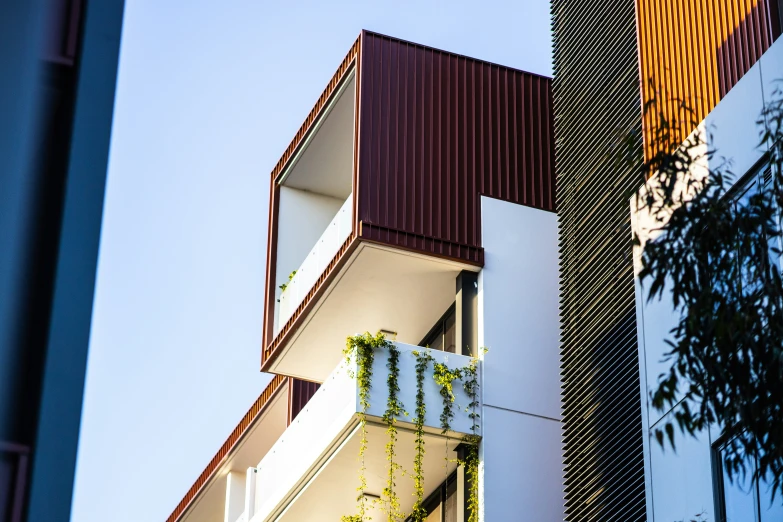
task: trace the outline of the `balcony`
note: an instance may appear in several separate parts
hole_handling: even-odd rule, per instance
[[[551,113],[548,109],[549,79],[362,31],[271,173],[269,230],[261,370],[321,383],[339,361],[344,332],[394,330],[399,341],[417,344],[454,299],[456,275],[465,270],[477,272],[483,265],[481,196],[545,210],[554,210],[551,144]],[[488,108],[504,98],[511,107],[546,107],[538,116],[526,116],[524,110],[505,124],[498,125]],[[463,102],[455,103],[454,85],[478,85],[477,78],[497,78],[498,86],[469,89]],[[344,204],[338,236],[321,237]],[[296,269],[296,274],[281,294],[280,288]],[[444,70],[455,72],[448,80],[442,77]]]
[[[352,233],[352,214],[353,196],[349,195],[308,254],[281,291],[276,311],[275,324],[275,335],[279,333],[281,325],[288,321],[316,283],[318,279],[338,253],[341,247]]]
[[[360,433],[358,386],[355,380],[356,364],[344,362],[335,369],[288,428],[259,463],[255,472],[255,485],[247,492],[255,497],[244,505],[253,506],[252,513],[244,512],[239,519],[247,522],[315,520],[339,520],[342,515],[351,514],[355,511]],[[425,376],[423,389],[427,411],[424,423],[426,452],[424,461],[425,495],[433,491],[455,468],[455,463],[444,459],[456,457],[454,450],[463,436],[471,434],[472,421],[465,409],[470,401],[459,383],[455,381],[455,413],[449,438],[441,434],[440,423],[442,400],[439,387],[433,378],[433,367],[431,363]],[[368,446],[365,456],[368,495],[380,495],[385,483],[388,464],[385,456],[386,426],[382,421],[387,399],[388,351],[376,350],[367,416]],[[397,460],[410,474],[405,477],[397,477],[397,487],[402,509],[410,512],[414,499],[412,477],[414,450],[414,431],[411,417],[401,417],[398,424]],[[399,368],[399,396],[406,411],[414,413],[416,390],[415,368],[416,358],[411,352],[422,348],[395,342],[400,351]],[[471,358],[443,352],[431,351],[433,358],[453,369],[467,366]]]

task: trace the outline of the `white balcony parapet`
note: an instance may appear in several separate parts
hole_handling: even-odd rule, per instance
[[[275,327],[276,335],[289,319],[339,250],[352,231],[352,215],[353,193],[348,197],[295,273],[294,277],[288,282],[285,290],[281,293]],[[289,274],[278,274],[286,278]]]
[[[249,521],[262,522],[275,519],[287,504],[294,501],[297,494],[307,482],[340,451],[341,445],[358,426],[361,409],[358,386],[354,378],[358,369],[353,359],[350,364],[343,362],[335,369],[257,466],[255,501],[256,510]],[[369,394],[368,423],[380,423],[387,403],[388,350],[376,350],[373,365],[372,386]],[[394,343],[400,351],[399,366],[399,398],[411,416],[416,408],[416,358],[412,351],[426,349],[416,346]],[[429,364],[423,386],[426,408],[424,428],[428,433],[440,434],[440,416],[443,406],[439,385],[433,379],[433,365]],[[457,380],[454,384],[454,415],[449,436],[457,438],[472,434],[473,420],[466,410],[470,400]],[[451,369],[466,367],[470,362],[470,357],[431,350],[434,361],[446,364]],[[400,426],[412,425],[412,417],[399,417]],[[384,445],[375,447],[371,446],[368,451],[384,453]],[[349,499],[355,494],[354,483],[348,486]]]

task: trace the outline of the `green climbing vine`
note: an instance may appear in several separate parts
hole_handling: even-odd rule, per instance
[[[433,378],[438,386],[442,402],[440,425],[443,434],[447,436],[447,454],[449,433],[453,431],[451,425],[455,415],[455,381],[459,380],[469,401],[465,410],[472,422],[471,433],[460,440],[465,444],[463,455],[456,463],[464,467],[468,488],[468,522],[478,522],[478,481],[479,463],[478,452],[480,421],[478,410],[479,402],[478,357],[474,357],[466,367],[451,369],[444,363],[436,362],[429,349],[411,351],[416,360],[416,406],[413,421],[415,433],[415,453],[413,465],[413,477],[415,502],[409,518],[415,522],[423,522],[427,516],[424,506],[424,481],[423,470],[425,451],[424,427],[426,412],[424,384],[428,366],[433,363]],[[395,522],[405,519],[406,515],[402,510],[397,490],[397,477],[406,473],[397,460],[398,418],[408,415],[399,396],[400,352],[396,345],[387,340],[381,332],[373,335],[368,332],[348,338],[344,354],[349,364],[356,358],[356,371],[349,374],[357,380],[360,408],[359,416],[361,436],[359,454],[360,465],[357,504],[357,514],[342,516],[341,522],[364,522],[369,520],[366,491],[367,487],[365,457],[368,444],[367,427],[367,417],[375,351],[383,348],[388,353],[387,400],[386,409],[382,417],[388,439],[385,448],[388,467],[385,486],[380,501],[384,503],[388,522]]]
[[[393,343],[386,341],[385,346],[389,353],[387,364],[388,373],[387,382],[388,392],[387,407],[382,418],[387,427],[388,440],[386,444],[386,455],[388,463],[387,482],[382,497],[386,502],[387,510],[387,521],[392,522],[405,517],[401,511],[399,498],[396,491],[396,472],[402,468],[395,461],[396,453],[395,448],[397,441],[397,417],[403,414],[403,405],[399,398],[399,362],[400,352]]]
[[[359,474],[359,483],[357,501],[357,514],[342,516],[341,522],[363,522],[370,519],[366,517],[367,505],[367,499],[365,493],[367,485],[365,455],[368,444],[366,421],[366,414],[369,408],[369,394],[371,386],[374,358],[374,350],[387,344],[385,337],[380,333],[374,336],[368,333],[348,337],[344,351],[344,355],[349,368],[353,358],[355,357],[357,370],[354,374],[350,369],[349,374],[357,381],[359,400],[361,410],[358,415],[360,423]]]
[[[278,286],[281,290],[281,292],[284,292],[296,274],[298,270],[295,270],[290,273],[286,282],[285,282]]]
[[[445,435],[451,428],[451,422],[454,416],[454,406],[455,398],[453,388],[453,382],[462,377],[462,368],[452,370],[443,363],[435,362],[433,377],[435,381],[440,387],[440,392],[443,402],[443,407],[440,417],[442,432]]]
[[[294,270],[289,274],[288,279],[286,282],[282,283],[279,287],[281,291],[281,296],[282,298],[282,292],[285,292],[286,289],[293,279],[297,272],[297,270]],[[278,303],[281,302],[281,298],[279,298],[277,300]]]
[[[425,450],[424,430],[423,428],[426,415],[426,407],[424,389],[424,383],[425,373],[429,365],[434,359],[430,354],[428,349],[420,351],[416,350],[412,352],[416,359],[416,405],[414,421],[415,433],[414,482],[414,494],[416,498],[411,515],[413,522],[423,522],[428,515],[423,505],[424,499],[424,486],[423,465]]]
[[[478,394],[479,390],[478,373],[479,357],[473,357],[469,365],[463,369],[463,388],[469,400],[466,411],[472,422],[471,430],[472,434],[463,438],[463,442],[467,445],[462,464],[465,470],[467,484],[469,489],[467,506],[468,512],[468,522],[478,522],[479,516],[478,488],[479,484],[479,465],[478,446],[480,439],[478,432],[480,428],[479,424],[480,414],[476,411],[479,405]],[[486,354],[486,348],[482,351]]]
[[[433,377],[440,388],[440,394],[442,398],[442,411],[440,417],[442,433],[447,435],[447,454],[448,452],[448,432],[452,431],[451,422],[454,416],[454,406],[455,398],[453,386],[454,381],[458,379],[462,381],[463,389],[469,400],[465,410],[472,422],[471,435],[463,437],[462,441],[467,447],[463,458],[457,460],[458,465],[464,466],[469,487],[467,507],[468,511],[468,522],[477,522],[479,510],[478,501],[478,445],[480,438],[478,433],[480,416],[477,410],[479,404],[478,357],[472,357],[468,366],[452,370],[442,363],[435,363]]]
[[[479,390],[478,373],[478,357],[472,357],[468,366],[461,369],[461,375],[463,382],[463,388],[470,402],[468,404],[466,408],[468,415],[472,422],[471,431],[474,436],[478,436],[480,414],[476,411],[479,405],[478,394]]]
[[[478,445],[481,439],[476,435],[468,435],[462,441],[467,445],[464,456],[462,460],[462,465],[464,466],[466,478],[466,483],[469,489],[468,494],[467,508],[468,512],[468,518],[467,522],[478,522],[479,517],[478,486],[479,459],[478,452]]]

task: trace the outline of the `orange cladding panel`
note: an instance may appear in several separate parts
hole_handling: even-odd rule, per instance
[[[671,145],[681,144],[696,127],[771,45],[780,31],[775,0],[637,0],[637,31],[643,108],[654,100],[657,106],[644,114],[643,129],[646,159],[652,158],[656,151],[654,136],[659,123],[658,115],[662,114],[671,125]],[[681,110],[682,105],[693,111],[689,114]]]

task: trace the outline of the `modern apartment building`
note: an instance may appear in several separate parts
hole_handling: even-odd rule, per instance
[[[783,44],[779,41],[782,5],[775,0],[697,0],[664,2],[641,0],[616,0],[590,5],[570,0],[552,1],[555,76],[554,88],[558,209],[560,238],[563,411],[566,520],[683,520],[736,521],[783,520],[783,508],[769,503],[769,490],[762,485],[731,483],[720,469],[722,434],[714,428],[695,440],[682,436],[676,453],[662,450],[651,433],[672,417],[649,406],[649,393],[667,364],[660,361],[667,350],[664,341],[675,319],[670,300],[648,303],[636,279],[630,224],[644,222],[644,215],[632,215],[631,196],[647,181],[639,178],[639,170],[617,159],[618,137],[630,131],[643,135],[643,154],[649,158],[654,152],[655,111],[643,117],[643,108],[654,99],[669,121],[679,120],[675,130],[675,146],[696,131],[721,155],[732,159],[737,182],[757,191],[762,183],[768,162],[767,149],[758,147],[759,133],[756,123],[762,107],[772,96],[775,79],[783,78]],[[694,123],[677,117],[681,100],[693,110]]]
[[[387,408],[393,375],[404,413],[398,415],[394,462],[400,466],[393,485],[401,513],[411,513],[418,476],[427,520],[468,521],[472,494],[485,520],[514,520],[523,512],[533,520],[563,519],[560,389],[558,374],[558,272],[550,79],[363,30],[271,174],[269,228],[262,370],[276,375],[171,515],[168,521],[239,522],[333,520],[356,514],[360,466],[364,466],[366,514],[380,521],[388,507]],[[383,332],[394,348],[375,350],[368,404],[363,406],[359,361],[345,359],[346,338],[359,332]],[[452,372],[468,368],[474,360],[480,392],[473,397],[459,379],[453,383],[453,417],[444,433],[442,387],[434,378],[435,362]],[[470,450],[462,440],[478,445],[478,487],[455,460]],[[425,346],[433,361],[418,373],[416,367]],[[417,443],[426,448],[416,473]]]
[[[31,0],[22,2],[4,2],[0,9],[0,234],[0,522],[50,522],[70,519],[98,253],[124,5],[124,0]]]
[[[633,195],[649,180],[617,153],[624,135],[639,135],[638,157],[652,157],[655,120],[643,111],[653,99],[672,122],[682,100],[693,110],[695,123],[680,121],[673,134],[678,144],[696,132],[733,162],[737,193],[762,189],[771,174],[768,148],[758,146],[757,118],[783,76],[780,2],[773,0],[613,0],[595,3],[552,0],[555,80],[551,99],[547,79],[364,31],[272,173],[262,371],[278,374],[168,521],[335,520],[354,512],[362,408],[358,386],[341,354],[347,335],[385,330],[401,352],[399,397],[409,411],[416,402],[415,351],[431,345],[438,360],[455,369],[477,356],[480,362],[479,520],[666,521],[695,519],[718,522],[783,520],[780,498],[772,505],[765,485],[730,482],[721,468],[722,433],[712,428],[695,439],[681,438],[676,452],[662,450],[651,434],[669,418],[649,405],[649,392],[664,368],[665,339],[675,318],[669,300],[648,303],[637,279],[639,261],[630,238],[643,228],[645,216],[633,207]],[[428,520],[466,520],[465,502],[471,485],[462,470],[440,460],[425,460]],[[384,487],[384,389],[374,387],[368,416],[367,497],[376,498]],[[425,428],[427,453],[452,454],[456,440],[472,434],[464,407],[458,410],[446,439],[429,413],[440,411],[436,386],[428,390]],[[410,417],[400,417],[400,462],[415,460]],[[374,360],[374,383],[387,383],[389,356]],[[404,510],[411,511],[414,489],[407,476],[399,481]],[[458,405],[467,400],[455,387]]]

